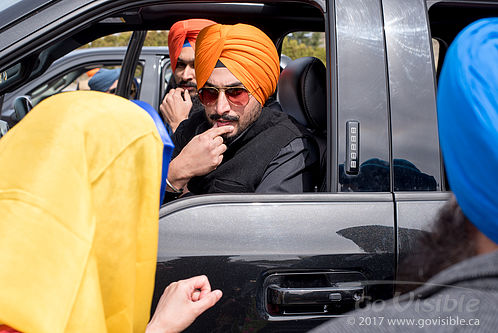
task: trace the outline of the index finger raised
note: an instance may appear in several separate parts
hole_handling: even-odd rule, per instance
[[[223,134],[232,132],[234,129],[234,127],[232,126],[223,126],[219,127],[215,127],[210,129],[205,132],[205,134],[212,138],[214,138]]]

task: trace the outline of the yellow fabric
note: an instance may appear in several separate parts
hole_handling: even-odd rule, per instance
[[[117,96],[93,91],[80,91],[56,95],[40,103],[0,141],[0,322],[25,333],[66,332],[143,332],[148,321],[156,266],[158,215],[162,151],[162,143],[151,117],[135,104]]]
[[[230,71],[251,93],[262,105],[275,92],[280,73],[279,57],[275,46],[269,37],[259,29],[253,26],[245,24],[227,25],[215,24],[202,29],[197,38],[195,54],[195,66],[197,85],[199,89],[203,87],[210,76],[219,59]]]

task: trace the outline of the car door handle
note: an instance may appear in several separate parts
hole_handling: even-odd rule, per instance
[[[364,283],[367,279],[361,272],[341,270],[315,271],[301,271],[273,272],[264,278],[261,288],[261,294],[262,305],[269,320],[287,320],[287,318],[313,318],[317,316],[339,315],[361,306],[370,293],[368,285]]]
[[[365,288],[361,286],[341,287],[329,287],[307,288],[288,288],[280,287],[277,285],[273,284],[268,286],[267,295],[269,304],[289,306],[290,305],[325,305],[340,302],[350,302],[354,303],[361,302],[364,297]]]

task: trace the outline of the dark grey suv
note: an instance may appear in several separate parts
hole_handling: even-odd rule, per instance
[[[323,32],[326,51],[326,74],[313,83],[324,92],[313,96],[313,111],[307,115],[306,92],[296,88],[293,102],[280,92],[278,97],[284,112],[304,112],[303,120],[323,141],[322,186],[316,193],[276,195],[239,194],[199,196],[181,199],[161,207],[157,274],[155,299],[170,281],[198,274],[207,274],[214,287],[222,289],[225,295],[218,304],[200,317],[188,331],[250,332],[302,331],[315,326],[325,319],[339,315],[365,301],[391,297],[394,284],[378,282],[396,279],[399,261],[414,251],[412,241],[430,222],[449,195],[438,142],[435,95],[438,74],[448,46],[459,31],[469,23],[483,17],[498,16],[498,1],[390,0],[247,0],[243,1],[93,0],[25,0],[0,5],[0,105],[5,95],[30,83],[47,70],[52,62],[78,47],[99,37],[121,31],[135,31],[123,60],[119,93],[125,97],[138,62],[144,35],[147,30],[168,29],[175,21],[190,18],[207,18],[226,24],[242,22],[258,26],[270,36],[280,52],[285,35],[295,32]],[[9,115],[2,113],[2,120],[12,125]],[[301,71],[286,78],[300,80]]]

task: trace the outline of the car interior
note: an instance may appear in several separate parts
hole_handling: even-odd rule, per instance
[[[45,73],[52,63],[72,51],[101,37],[127,31],[133,31],[123,63],[123,68],[117,93],[126,98],[131,88],[139,54],[147,31],[167,30],[175,21],[192,18],[207,18],[223,24],[246,23],[255,25],[264,31],[275,43],[283,61],[288,62],[288,57],[282,54],[283,41],[290,33],[304,31],[325,33],[325,45],[330,45],[329,40],[334,36],[324,29],[327,16],[323,2],[263,1],[257,2],[198,2],[130,1],[112,6],[104,6],[62,25],[52,32],[50,42],[33,46],[28,50],[19,50],[17,54],[8,55],[19,59],[3,70],[0,82],[0,94],[12,91]],[[275,96],[282,109],[312,131],[319,144],[322,172],[316,186],[317,192],[330,190],[326,177],[326,167],[327,143],[331,140],[328,125],[327,105],[334,105],[331,94],[325,92],[330,91],[324,69],[318,69],[320,64],[303,57],[295,64],[291,63],[288,70],[284,70]],[[434,63],[436,68],[436,81],[441,70],[446,50],[456,36],[466,25],[480,18],[498,16],[498,10],[494,4],[428,1],[428,15],[433,46]],[[2,135],[24,117],[31,107],[45,97],[63,90],[53,90],[44,87],[38,97],[21,96],[13,103],[19,111],[7,118],[2,114],[0,127]],[[371,191],[372,187],[368,181],[366,188],[351,186],[348,174],[338,180],[342,185],[341,191]],[[73,74],[68,72],[68,76],[61,77],[55,84],[63,88]],[[414,187],[410,185],[397,190],[409,190]],[[424,190],[434,190],[432,183]],[[332,50],[327,50],[327,57],[331,57]]]
[[[316,5],[292,2],[264,3],[192,3],[182,2],[135,6],[131,5],[120,10],[105,10],[89,19],[77,29],[70,33],[63,34],[53,40],[51,45],[27,54],[21,61],[10,68],[9,80],[0,84],[0,93],[11,91],[43,74],[54,61],[81,46],[107,35],[128,31],[133,31],[124,59],[116,94],[128,98],[133,79],[133,74],[137,70],[138,59],[147,31],[158,30],[168,30],[171,25],[177,21],[192,18],[206,18],[225,24],[247,23],[256,26],[265,32],[274,42],[280,55],[284,38],[289,34],[296,31],[317,32],[325,32],[325,18],[322,9]],[[277,91],[271,100],[278,100],[283,111],[292,115],[296,120],[309,129],[318,140],[321,159],[321,172],[315,183],[315,191],[325,191],[327,186],[325,175],[326,164],[327,116],[326,110],[327,100],[326,89],[327,85],[325,65],[317,58],[303,57],[300,62],[293,64],[281,73],[285,79],[278,86]],[[21,119],[32,107],[31,102],[27,96],[22,96],[16,104],[20,111],[16,111],[13,119],[7,119],[11,126]],[[62,90],[52,91],[46,87],[41,96],[45,98]],[[68,77],[62,77],[60,87],[68,83]],[[76,72],[68,75],[82,75]]]

